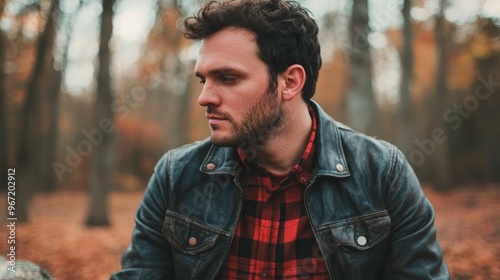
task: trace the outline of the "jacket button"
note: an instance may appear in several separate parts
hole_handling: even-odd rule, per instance
[[[194,246],[197,244],[197,239],[194,237],[190,237],[188,241],[189,246],[193,247]]]
[[[262,279],[267,279],[267,274],[263,272],[259,274],[259,277]]]
[[[367,244],[367,240],[366,237],[362,236],[359,236],[357,239],[357,241],[358,245],[363,246]]]
[[[337,171],[342,172],[344,171],[344,168],[342,164],[337,164],[336,167]]]
[[[214,166],[216,165],[212,163],[208,163],[206,166],[207,169],[210,170],[214,170],[216,166]]]

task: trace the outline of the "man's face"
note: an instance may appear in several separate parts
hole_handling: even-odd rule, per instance
[[[198,101],[200,105],[207,107],[206,114],[211,131],[211,139],[213,144],[220,146],[235,146],[246,141],[253,142],[257,140],[264,143],[271,137],[278,133],[283,124],[283,112],[277,91],[269,91],[269,78],[266,64],[257,56],[258,50],[254,34],[244,29],[232,28],[226,28],[207,38],[202,40],[198,59],[195,67],[196,75],[204,85]]]

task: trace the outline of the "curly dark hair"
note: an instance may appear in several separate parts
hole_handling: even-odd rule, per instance
[[[299,64],[304,68],[306,73],[306,79],[302,93],[302,98],[308,102],[314,94],[319,71],[322,63],[318,38],[318,27],[315,21],[310,17],[310,11],[303,7],[296,1],[272,0],[230,0],[222,2],[210,1],[194,15],[184,20],[184,36],[189,39],[203,39],[227,27],[237,27],[249,30],[256,34],[259,56],[267,65],[270,78],[270,88],[275,89],[277,85],[277,74],[284,72],[290,65]]]

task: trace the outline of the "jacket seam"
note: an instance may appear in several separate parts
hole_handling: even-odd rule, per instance
[[[173,179],[171,175],[169,174],[173,174],[172,170],[171,169],[172,163],[171,165],[172,157],[171,152],[168,152],[166,155],[166,169],[167,173],[166,175],[168,179],[166,183],[167,183],[167,193],[170,194],[172,190],[171,189],[173,185]],[[167,210],[168,208],[168,199],[167,201]]]
[[[398,166],[398,151],[396,147],[392,145],[391,146],[391,156],[390,167],[388,176],[386,184],[385,196],[383,197],[385,198],[384,205],[385,203],[387,209],[387,196],[392,192],[393,182],[396,175],[397,170]]]

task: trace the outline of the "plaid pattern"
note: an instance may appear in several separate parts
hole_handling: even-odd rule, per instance
[[[313,109],[308,107],[313,121],[312,132],[304,153],[299,161],[289,173],[281,175],[273,174],[249,159],[250,157],[243,147],[238,149],[238,153],[248,172],[243,175],[241,180],[245,195],[245,202],[243,212],[229,253],[219,275],[219,279],[329,279],[326,266],[315,239],[303,202],[304,191],[309,181],[314,165],[315,153],[316,117]]]

